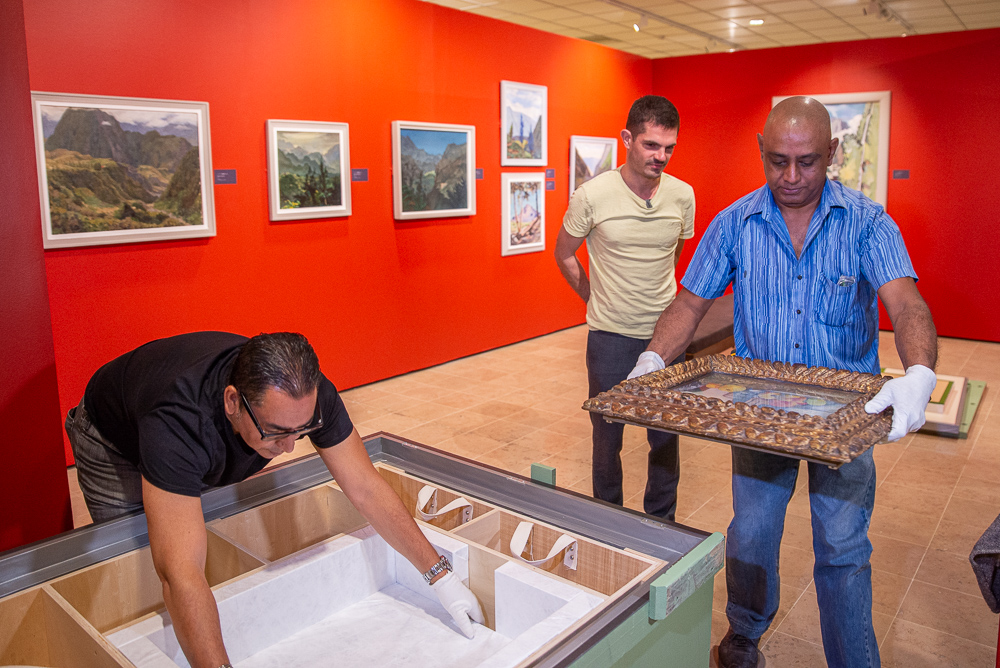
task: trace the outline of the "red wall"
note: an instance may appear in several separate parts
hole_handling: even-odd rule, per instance
[[[889,180],[887,209],[902,230],[920,281],[918,285],[932,311],[940,336],[1000,341],[1000,244],[996,243],[996,217],[1000,204],[1000,153],[996,149],[1000,126],[1000,29],[795,47],[656,60],[653,66],[653,91],[673,99],[683,114],[678,150],[701,159],[676,165],[673,173],[693,184],[698,200],[697,238],[718,211],[764,182],[755,135],[762,128],[774,95],[815,94],[891,90],[890,169],[910,169],[910,180]]]
[[[28,66],[22,8],[19,2],[1,2],[0,7],[0,118],[4,147],[0,152],[0,201],[5,209],[0,227],[0,299],[0,417],[6,464],[0,468],[0,552],[51,535],[72,527],[67,479],[64,465],[56,375],[39,219],[39,210],[28,83]]]
[[[32,90],[205,101],[210,103],[213,168],[237,169],[238,185],[215,186],[217,238],[46,252],[60,395],[64,412],[77,402],[97,366],[147,340],[192,330],[219,329],[251,335],[261,331],[300,330],[314,342],[325,371],[339,387],[351,387],[581,323],[585,309],[560,276],[551,253],[566,205],[570,134],[616,136],[633,99],[650,91],[651,61],[578,40],[561,37],[412,0],[333,2],[325,0],[160,1],[104,0],[24,0]],[[267,211],[265,122],[268,118],[350,122],[351,166],[369,169],[370,181],[352,185],[353,215],[346,219],[270,224]],[[393,119],[471,124],[477,126],[477,163],[486,173],[477,186],[477,216],[400,224],[392,216],[390,123]],[[549,166],[556,169],[558,189],[547,193],[547,252],[502,258],[500,252],[500,83],[503,78],[549,86]]]

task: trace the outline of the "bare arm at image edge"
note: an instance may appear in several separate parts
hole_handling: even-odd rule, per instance
[[[658,318],[651,342],[647,349],[658,354],[666,362],[674,359],[687,349],[700,323],[714,300],[704,299],[681,287],[675,299]]]
[[[576,254],[586,238],[572,236],[563,226],[559,232],[554,252],[555,257],[561,273],[569,285],[585,303],[589,302],[590,294],[590,282],[582,264]],[[676,256],[679,258],[679,248]]]
[[[192,668],[216,668],[229,662],[223,642],[217,605],[205,575],[207,536],[200,498],[174,494],[158,488],[143,478],[142,486],[152,559],[163,588],[163,597],[179,643]]]

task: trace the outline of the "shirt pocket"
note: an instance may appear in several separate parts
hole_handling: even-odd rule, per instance
[[[821,283],[815,306],[815,314],[818,321],[829,326],[840,327],[847,323],[850,318],[851,312],[857,297],[857,285],[856,281],[848,285],[842,285],[837,281],[832,280],[821,274],[819,279]]]

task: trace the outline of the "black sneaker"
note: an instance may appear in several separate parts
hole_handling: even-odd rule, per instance
[[[718,650],[718,661],[720,668],[764,668],[766,664],[764,655],[758,650],[757,646],[759,639],[752,639],[734,633],[731,627],[720,643]]]

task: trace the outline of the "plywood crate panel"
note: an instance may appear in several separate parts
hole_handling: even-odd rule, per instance
[[[571,534],[578,542],[577,570],[572,570],[559,559],[539,568],[579,585],[607,596],[613,594],[642,574],[660,565],[659,561],[643,559],[619,549],[603,545]],[[530,543],[535,559],[543,558],[554,544],[565,532],[542,523],[504,511],[497,510],[454,530],[454,534],[490,548],[506,556],[511,556],[510,541],[519,523],[523,521],[529,521],[535,524]]]
[[[51,582],[51,587],[100,632],[104,633],[163,608],[162,585],[155,571],[150,549],[146,547],[94,565]],[[216,586],[262,566],[263,562],[209,531],[206,558],[206,577],[210,586]]]
[[[220,535],[234,542],[252,554],[267,561],[274,561],[334,536],[351,532],[366,525],[367,521],[352,505],[342,491],[330,485],[323,485],[304,491],[211,523],[209,527]]]
[[[472,518],[477,518],[492,510],[492,507],[473,498],[406,474],[392,467],[382,465],[378,467],[379,472],[394,490],[413,517],[420,519],[416,509],[418,492],[426,485],[430,485],[438,490],[437,497],[437,507],[441,508],[461,496],[471,503],[473,511]],[[426,520],[420,520],[446,531],[450,531],[461,525],[461,510],[457,509],[439,517]]]
[[[110,668],[130,665],[118,651],[50,588],[38,587],[0,601],[0,665],[23,665],[66,668]]]

